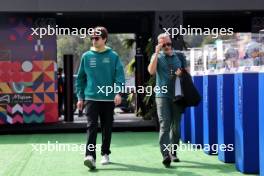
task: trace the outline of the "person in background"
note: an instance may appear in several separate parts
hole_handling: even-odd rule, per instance
[[[58,75],[58,111],[59,117],[61,117],[63,110],[63,92],[64,94],[63,85],[63,81],[62,74],[63,70],[62,68],[58,68],[57,77]]]

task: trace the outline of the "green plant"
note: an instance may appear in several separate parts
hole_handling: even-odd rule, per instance
[[[157,115],[157,110],[155,100],[155,94],[150,95],[152,96],[145,96],[143,100],[143,102],[145,106],[146,110],[147,109],[149,110],[145,112],[147,113],[143,113],[141,109],[139,110],[137,114],[142,116],[144,120],[150,120],[156,117]],[[151,76],[149,80],[147,82],[145,86],[151,86],[153,90],[153,86],[154,87],[156,83],[156,79],[155,76]]]
[[[133,74],[135,71],[135,61],[136,63],[135,58],[134,58],[132,59],[131,60],[127,65],[126,68],[127,71],[126,72],[128,76],[134,75]]]
[[[143,117],[143,119],[148,120],[150,120],[157,117],[157,112],[155,100],[155,94],[150,95],[152,96],[145,96],[143,100],[144,105],[147,110],[145,113],[140,109],[138,110],[137,115],[139,115]],[[148,41],[147,46],[146,44],[145,52],[148,58],[148,60],[149,62],[151,57],[154,50],[154,43],[152,39],[150,38]],[[156,84],[156,77],[151,75],[149,79],[144,86],[147,87],[147,86],[151,86],[153,91],[153,89]]]
[[[122,41],[123,46],[127,49],[129,49],[133,48],[134,45],[136,41],[135,39],[133,39],[127,38]]]
[[[151,96],[145,96],[143,100],[144,105],[147,110],[145,113],[143,112],[141,108],[138,109],[136,113],[137,116],[141,116],[146,120],[150,120],[156,117],[157,111],[156,109],[155,96],[153,93]],[[154,44],[152,39],[150,38],[144,50],[147,56],[149,62],[154,49]],[[136,61],[134,57],[128,64],[127,67],[127,73],[128,75],[132,75],[135,71]],[[133,47],[135,43],[135,39],[127,39],[123,40],[123,45],[127,48],[131,48]],[[155,86],[156,82],[155,76],[150,76],[149,80],[148,80],[144,86],[151,86],[152,88]],[[128,102],[131,103],[133,99],[134,94],[132,92],[128,97]]]

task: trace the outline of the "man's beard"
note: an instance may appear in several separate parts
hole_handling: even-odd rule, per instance
[[[171,55],[172,53],[172,49],[167,49],[169,50],[163,50],[166,56],[167,55]]]

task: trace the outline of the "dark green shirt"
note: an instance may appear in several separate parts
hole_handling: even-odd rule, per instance
[[[185,68],[186,66],[186,60],[184,54],[178,51],[173,51],[173,52],[172,56],[165,55],[163,52],[160,52],[158,56],[158,60],[156,74],[156,87],[157,85],[160,89],[164,86],[167,86],[167,90],[166,93],[163,91],[156,92],[156,97],[162,97],[173,98],[174,96],[174,79],[169,75],[174,74],[175,76],[175,73],[178,68]]]

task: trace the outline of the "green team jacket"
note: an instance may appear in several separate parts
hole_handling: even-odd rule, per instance
[[[91,49],[82,55],[81,61],[76,81],[76,87],[77,95],[79,100],[84,100],[107,101],[113,101],[115,96],[118,92],[114,92],[114,87],[118,87],[121,88],[125,83],[125,79],[123,66],[119,58],[118,54],[109,47],[106,47],[104,51],[98,52],[92,46]],[[113,92],[109,92],[112,86]],[[115,89],[117,91],[120,89]],[[108,89],[108,92],[105,91]]]

